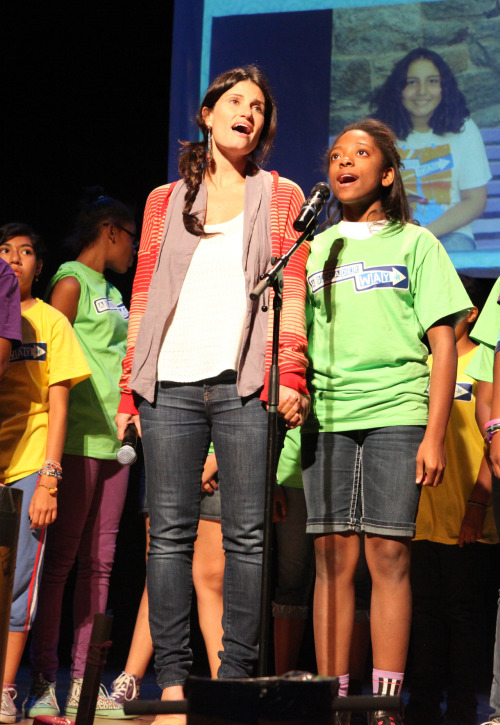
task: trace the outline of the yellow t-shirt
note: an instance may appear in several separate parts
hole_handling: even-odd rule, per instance
[[[422,491],[416,525],[416,540],[423,539],[445,544],[457,544],[459,532],[469,498],[475,483],[484,451],[484,442],[475,419],[476,381],[465,373],[465,369],[472,359],[478,347],[458,359],[457,379],[455,394],[445,440],[447,462],[443,482],[436,488],[422,487]],[[479,541],[486,543],[497,543],[498,539],[491,506],[488,506],[483,529],[483,536]],[[427,361],[432,368],[432,357]]]
[[[8,371],[0,382],[0,482],[8,484],[33,473],[39,469],[45,460],[49,403],[49,386],[68,380],[71,386],[90,376],[90,370],[70,323],[62,313],[38,299],[36,304],[22,314],[22,346],[12,351]]]

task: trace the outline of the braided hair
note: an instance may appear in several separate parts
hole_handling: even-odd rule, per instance
[[[207,168],[206,163],[206,150],[208,131],[202,115],[203,108],[212,109],[221,96],[241,81],[250,81],[259,87],[265,98],[264,119],[264,125],[254,152],[256,156],[255,163],[262,163],[271,151],[276,130],[276,105],[270,91],[268,82],[260,69],[254,65],[248,65],[227,71],[219,75],[212,83],[208,89],[202,101],[196,118],[197,124],[203,135],[203,140],[198,142],[182,142],[182,150],[179,156],[179,172],[186,184],[187,188],[183,213],[184,226],[188,232],[200,236],[204,236],[203,222],[196,214],[192,214],[191,210]],[[210,170],[215,169],[215,162],[211,161]]]

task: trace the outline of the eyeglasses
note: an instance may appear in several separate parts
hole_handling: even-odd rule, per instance
[[[113,225],[118,229],[125,232],[130,236],[134,250],[137,251],[139,247],[139,237],[133,232],[129,230],[118,224],[110,222],[105,222],[107,223],[103,223],[103,226],[108,226]]]

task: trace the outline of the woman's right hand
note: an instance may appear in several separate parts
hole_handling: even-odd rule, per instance
[[[122,441],[127,427],[129,424],[134,423],[136,427],[139,437],[143,437],[141,435],[140,418],[138,414],[121,413],[117,413],[115,419],[115,423],[117,426],[117,434],[118,440]]]

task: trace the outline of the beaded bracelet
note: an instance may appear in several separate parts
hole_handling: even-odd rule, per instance
[[[58,479],[58,480],[62,480],[62,472],[49,468],[42,467],[39,471],[39,474],[54,477]]]
[[[62,480],[62,467],[60,463],[54,460],[47,459],[43,464],[39,471],[39,476],[43,475],[50,476],[57,478],[58,480]]]
[[[44,463],[42,467],[49,467],[53,468],[62,472],[62,467],[60,463],[58,461],[47,459]]]
[[[497,427],[488,429],[486,436],[488,443],[491,443],[493,437],[496,433],[500,431],[500,426]]]
[[[56,487],[52,487],[46,486],[46,485],[39,482],[37,482],[35,487],[42,487],[48,490],[51,495],[56,496],[57,496],[58,492],[58,488]]]

